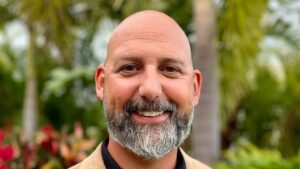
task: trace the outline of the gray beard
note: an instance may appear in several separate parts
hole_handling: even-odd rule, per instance
[[[106,116],[106,124],[111,138],[117,142],[123,147],[129,150],[138,156],[146,160],[155,159],[159,159],[166,155],[172,150],[179,147],[189,135],[193,118],[193,107],[189,112],[183,113],[179,113],[175,111],[171,114],[171,118],[164,123],[152,124],[145,124],[139,123],[132,121],[130,114],[125,112],[115,112],[114,110],[110,110],[107,105],[105,99],[103,104]],[[153,109],[157,108],[156,104]]]

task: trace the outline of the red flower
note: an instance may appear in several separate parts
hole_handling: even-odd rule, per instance
[[[49,137],[52,137],[53,133],[54,130],[52,126],[48,125],[47,125],[42,128],[41,129],[42,133]]]
[[[41,141],[40,143],[41,147],[45,149],[49,152],[54,155],[55,154],[58,152],[59,148],[58,142],[57,141],[54,136],[54,130],[52,126],[49,125],[45,126],[41,129],[43,135],[44,134],[45,136]]]
[[[41,143],[41,147],[45,149],[52,154],[53,154],[53,155],[57,153],[59,149],[59,145],[57,141],[51,138],[49,138],[47,139],[42,141]]]
[[[12,146],[0,146],[0,159],[6,160],[10,160],[13,159],[13,150]]]
[[[28,142],[27,144],[26,142],[22,147],[22,155],[24,159],[23,164],[23,169],[27,169],[31,168],[29,167],[31,162],[32,162],[33,159],[34,161],[34,156],[36,152],[36,148],[34,147],[29,146]]]
[[[5,162],[3,161],[5,160],[0,159],[0,169],[8,169],[8,168]]]

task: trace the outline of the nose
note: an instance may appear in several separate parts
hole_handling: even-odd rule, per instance
[[[152,101],[161,97],[162,93],[161,79],[160,81],[159,76],[159,75],[157,71],[154,67],[152,67],[144,70],[143,75],[140,82],[139,90],[138,90],[140,97],[141,97],[146,100]]]

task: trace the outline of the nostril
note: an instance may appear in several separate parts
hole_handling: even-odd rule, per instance
[[[152,101],[158,98],[162,95],[162,90],[160,85],[158,84],[154,84],[156,85],[144,85],[140,86],[139,93],[140,97],[141,97],[146,100],[151,101]]]
[[[151,97],[143,96],[142,95],[142,99],[148,102],[149,102],[159,99],[159,96],[155,96],[150,98]]]

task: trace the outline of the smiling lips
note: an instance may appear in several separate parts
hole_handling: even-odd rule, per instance
[[[138,112],[138,114],[144,116],[149,117],[153,117],[161,115],[165,112],[161,111],[159,112],[153,111],[146,111],[144,112]]]
[[[162,111],[157,112],[155,111],[143,111],[141,112],[136,112],[132,113],[132,117],[134,121],[142,123],[160,123],[166,121],[169,117],[170,112]]]

